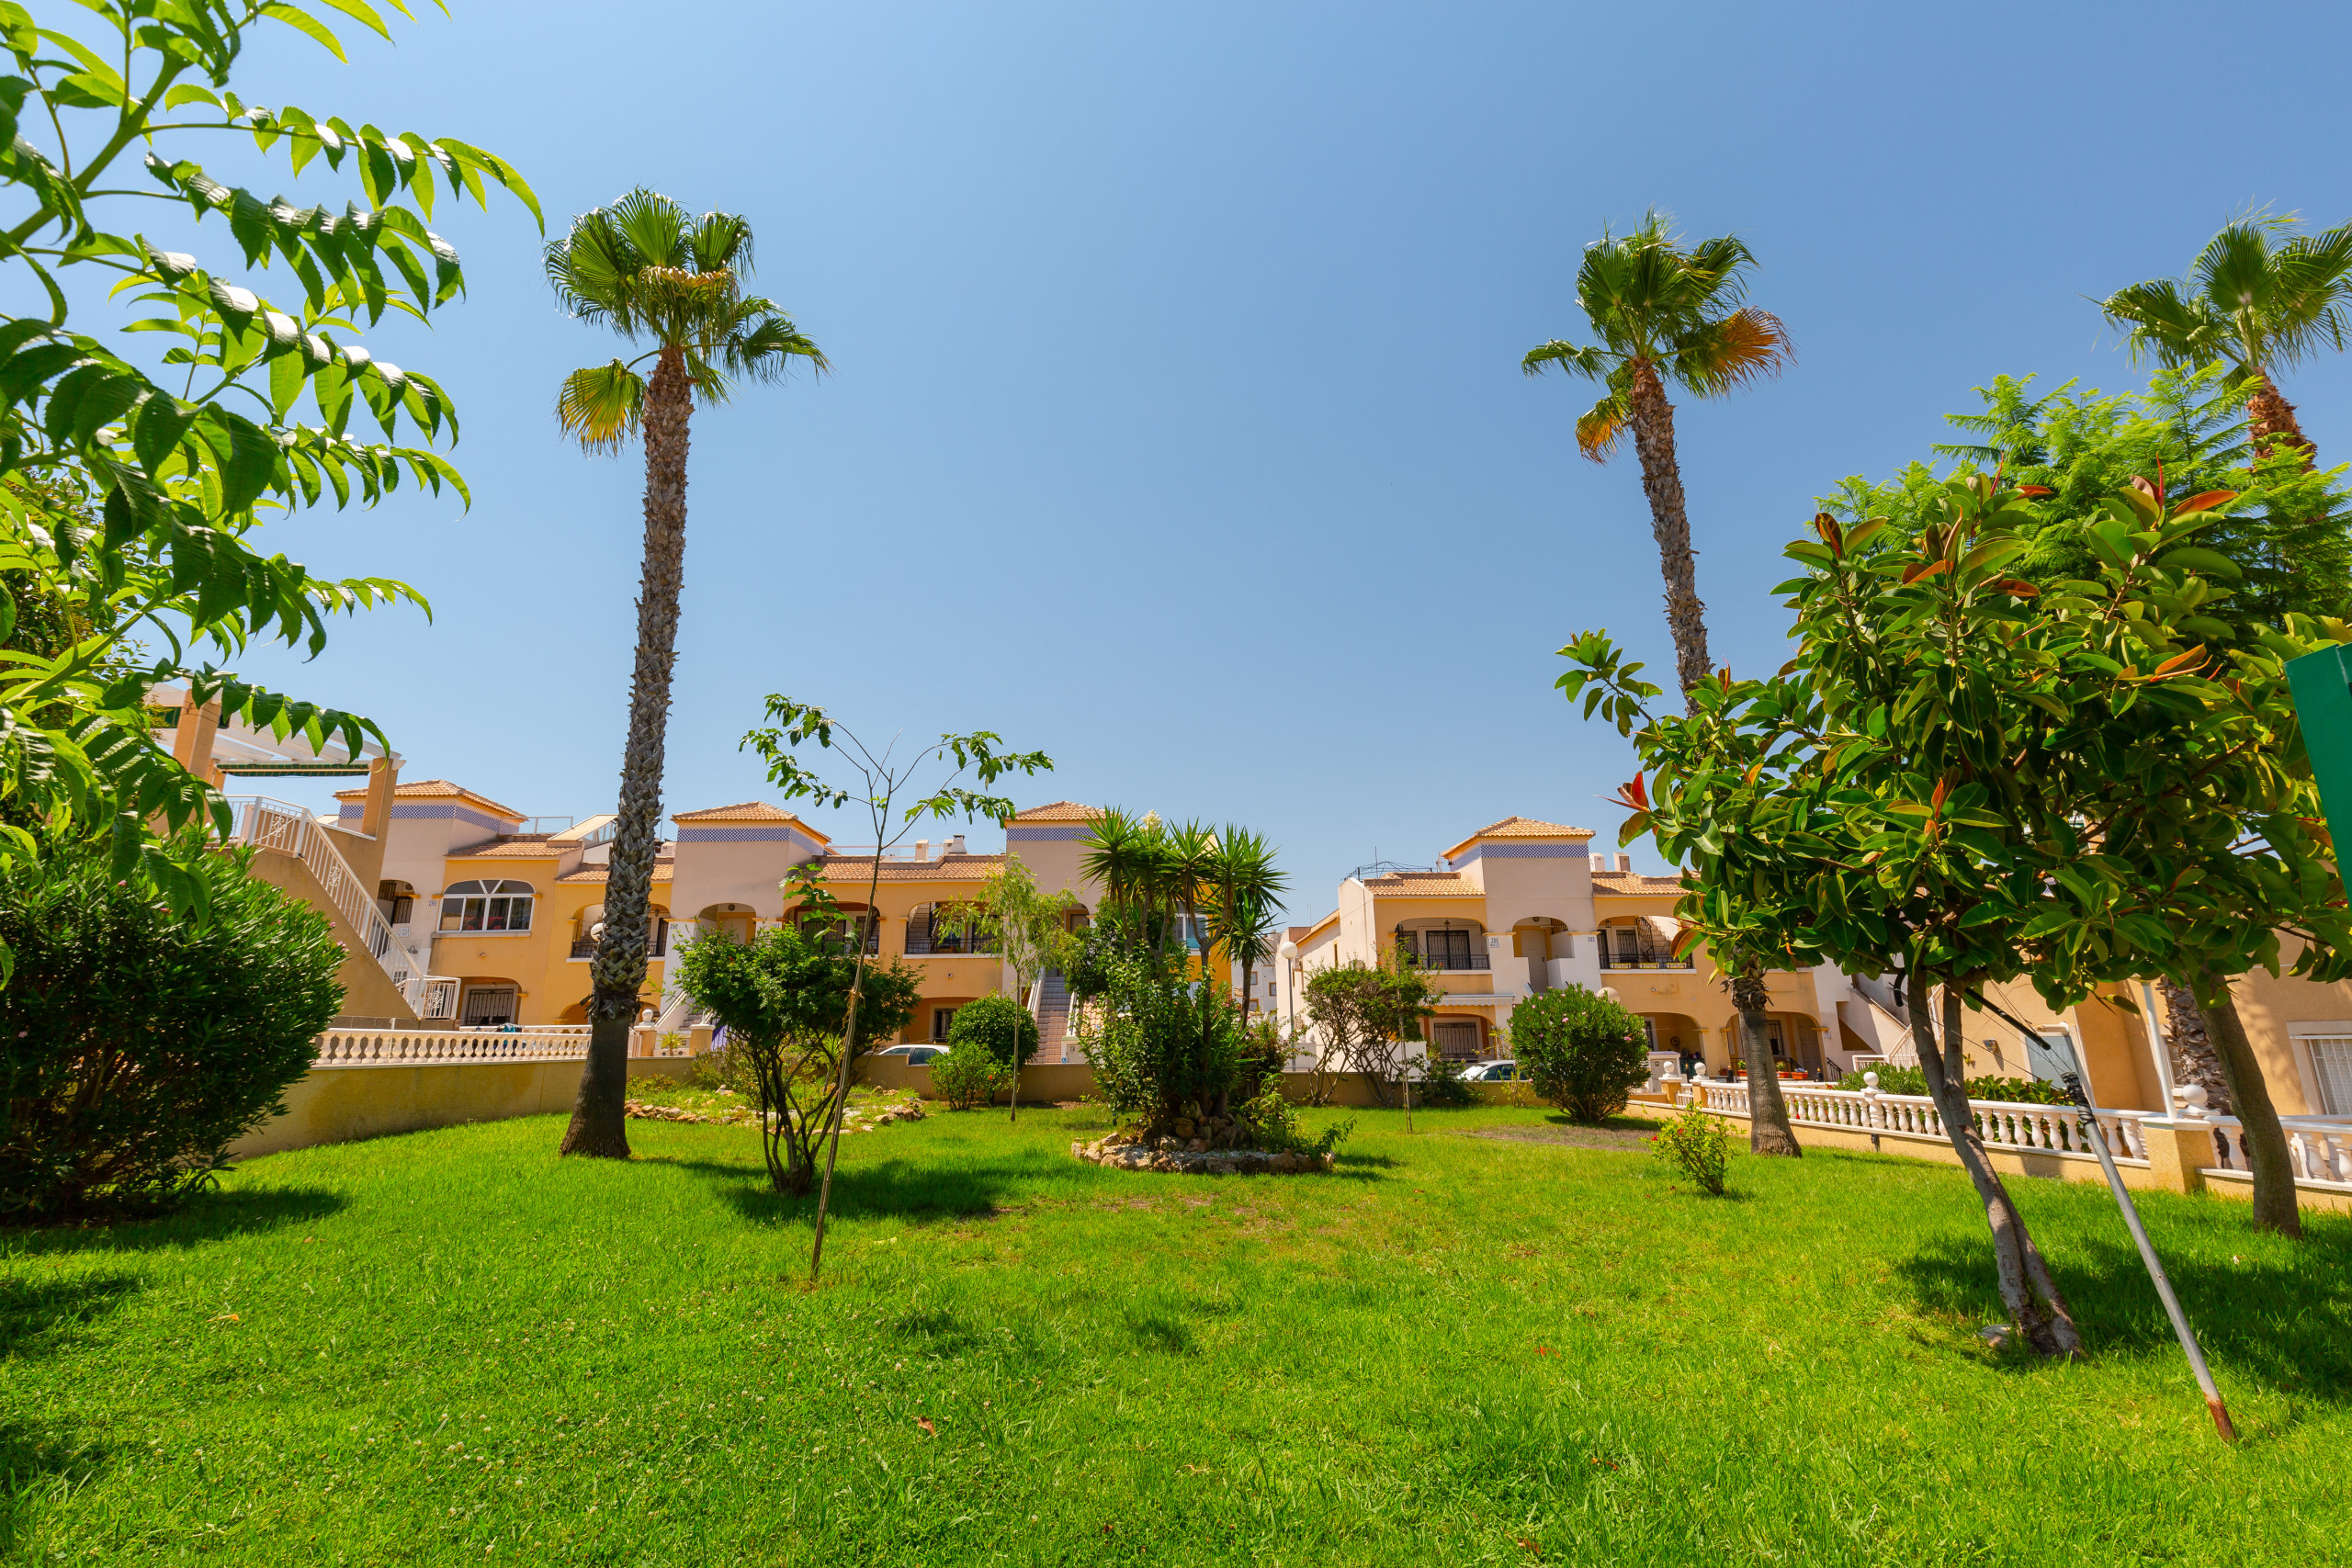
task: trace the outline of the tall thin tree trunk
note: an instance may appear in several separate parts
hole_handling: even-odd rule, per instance
[[[1743,1055],[1747,1068],[1751,1152],[1759,1155],[1799,1156],[1803,1153],[1790,1122],[1776,1068],[1769,1048],[1767,1009],[1769,998],[1759,965],[1750,959],[1739,959],[1730,989],[1742,1023]]]
[[[1992,1237],[2001,1295],[2018,1331],[2040,1355],[2068,1358],[2080,1353],[2080,1341],[2068,1309],[2030,1236],[2021,1214],[1986,1156],[1981,1133],[1967,1105],[1960,987],[1947,981],[1943,987],[1943,1047],[1938,1048],[1933,1007],[1928,994],[1915,994],[1907,998],[1914,1042],[1927,1084],[1943,1122],[1946,1134],[1984,1206]],[[1925,979],[1925,972],[1915,958],[1906,975]]]
[[[1666,587],[1666,611],[1676,652],[1678,682],[1684,693],[1713,673],[1702,603],[1695,589],[1695,567],[1684,492],[1677,457],[1673,410],[1654,367],[1639,359],[1633,361],[1630,414]]]
[[[2228,1079],[2212,1045],[2192,989],[2166,976],[2155,982],[2166,1013],[2164,1036],[2176,1085],[2193,1083],[2205,1089],[2207,1110],[2216,1114],[2235,1115],[2235,1102],[2229,1091]]]
[[[2229,989],[2228,978],[2209,968],[2199,976],[2198,1011],[2223,1074],[2245,1135],[2245,1147],[2253,1176],[2252,1205],[2255,1226],[2299,1239],[2301,1235],[2294,1176],[2285,1132],[2268,1093],[2267,1082]]]
[[[2301,450],[2308,467],[2315,448],[2301,430],[2294,406],[2287,401],[2266,369],[2254,368],[2247,401],[2251,434],[2256,451],[2267,456],[2283,446]]]
[[[592,966],[591,1037],[574,1109],[560,1152],[628,1158],[625,1108],[628,1038],[647,971],[650,886],[658,853],[667,720],[682,583],[691,387],[682,349],[664,347],[646,392],[643,431],[646,459],[643,556],[628,731],[620,775],[616,831],[610,855],[604,929]]]

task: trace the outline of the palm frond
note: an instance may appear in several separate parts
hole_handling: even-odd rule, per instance
[[[1620,446],[1631,424],[1630,387],[1618,386],[1577,419],[1575,434],[1581,455],[1597,463],[1606,463]]]
[[[1601,348],[1580,345],[1560,340],[1552,340],[1528,352],[1522,358],[1522,372],[1531,376],[1540,375],[1547,367],[1555,365],[1572,374],[1598,380],[1605,380],[1615,365],[1622,364],[1622,356]]]
[[[616,453],[638,430],[642,410],[644,381],[623,362],[616,358],[605,366],[584,367],[567,376],[560,391],[557,409],[560,428],[590,453]]]
[[[1771,312],[1744,307],[1721,320],[1704,321],[1675,344],[1671,354],[1661,365],[1661,373],[1702,398],[1717,397],[1781,372],[1794,358],[1794,349],[1784,326]]]
[[[740,276],[749,276],[753,269],[753,235],[748,219],[738,215],[714,211],[704,214],[695,226],[689,243],[696,269],[705,272],[729,271]]]
[[[685,208],[673,198],[645,187],[637,187],[615,202],[611,209],[613,225],[624,235],[646,265],[660,267],[685,267],[692,258],[690,238],[695,227]]]

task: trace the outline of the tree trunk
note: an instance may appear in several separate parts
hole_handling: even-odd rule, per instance
[[[2165,1010],[2165,1040],[2176,1085],[2194,1083],[2207,1091],[2206,1108],[2214,1114],[2235,1115],[2235,1102],[2230,1093],[2227,1077],[2214,1051],[2201,1013],[2193,992],[2188,987],[2167,977],[2155,982]]]
[[[1951,1141],[1984,1206],[1992,1237],[2001,1294],[2018,1332],[2040,1355],[2068,1358],[2080,1354],[2080,1341],[2069,1312],[2000,1177],[1991,1168],[1978,1127],[1967,1105],[1962,1030],[1961,988],[1947,980],[1943,987],[1943,1049],[1938,1048],[1932,1006],[1926,994],[1908,997],[1912,1032],[1923,1074]],[[1926,974],[1915,960],[1906,972],[1917,978]]]
[[[1801,1156],[1802,1150],[1790,1123],[1776,1069],[1769,1047],[1766,986],[1754,960],[1741,959],[1730,986],[1742,1025],[1743,1058],[1747,1068],[1751,1152],[1758,1155]]]
[[[2247,400],[2251,434],[2256,452],[2267,456],[2282,446],[2301,449],[2309,467],[2315,448],[2301,429],[2294,406],[2287,401],[2265,369],[2256,367],[2252,373],[2253,381]]]
[[[1654,367],[1639,359],[1633,361],[1630,414],[1666,587],[1666,611],[1676,652],[1678,682],[1684,694],[1713,673],[1704,622],[1704,607],[1696,592],[1694,554],[1691,547],[1686,502],[1677,457],[1673,410]]]
[[[663,348],[647,390],[643,425],[646,459],[643,557],[628,731],[620,777],[616,830],[610,855],[604,929],[592,966],[591,1037],[575,1107],[560,1152],[625,1158],[630,1155],[625,1129],[628,1032],[635,1019],[647,970],[650,894],[658,852],[667,719],[682,582],[691,388],[682,350]]]
[[[2253,1177],[2252,1205],[2255,1226],[2297,1238],[2301,1236],[2293,1171],[2285,1133],[2267,1090],[2267,1082],[2231,995],[2227,977],[2207,968],[2199,978],[2199,1012],[2222,1072],[2244,1132],[2245,1148]]]

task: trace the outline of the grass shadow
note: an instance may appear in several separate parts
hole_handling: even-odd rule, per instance
[[[141,1285],[134,1275],[111,1274],[86,1276],[62,1281],[34,1284],[0,1277],[0,1361],[40,1358],[62,1349],[76,1331],[108,1314]]]
[[[348,1207],[349,1198],[340,1193],[315,1188],[272,1188],[248,1190],[216,1190],[196,1196],[178,1213],[108,1223],[85,1222],[0,1230],[0,1243],[12,1254],[29,1256],[131,1253],[192,1246],[325,1219]]]
[[[2218,1367],[2253,1377],[2275,1388],[2342,1406],[2352,1400],[2352,1231],[2331,1227],[2308,1235],[2287,1263],[2250,1257],[2225,1262],[2196,1257],[2177,1242],[2159,1245],[2168,1279],[2208,1358]],[[2073,1237],[2048,1260],[2090,1355],[2177,1359],[2178,1344],[2136,1248],[2124,1237]],[[1923,1307],[1987,1323],[2007,1321],[1987,1239],[1948,1240],[1894,1261],[1895,1269]],[[2031,1366],[2034,1357],[2003,1357],[2002,1365]]]
[[[998,1159],[961,1165],[930,1164],[894,1158],[838,1168],[834,1174],[830,1213],[836,1220],[886,1217],[914,1221],[998,1213],[1018,1193],[1030,1193],[1044,1176],[1061,1174],[1068,1162],[1041,1158]],[[768,1187],[763,1167],[671,1158],[661,1162],[723,1183],[722,1198],[748,1220],[769,1223],[783,1220],[813,1222],[818,1196],[777,1193]]]

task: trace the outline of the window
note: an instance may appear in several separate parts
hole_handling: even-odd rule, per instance
[[[954,1018],[957,1010],[952,1007],[938,1007],[932,1010],[932,1021],[931,1038],[933,1043],[943,1043],[947,1041]]]
[[[967,911],[954,905],[918,905],[908,917],[904,952],[910,955],[977,953],[991,953],[995,951],[992,939],[984,932],[963,927],[961,922],[969,917]]]
[[[1485,947],[1484,929],[1474,922],[1455,920],[1412,921],[1398,928],[1395,940],[1411,962],[1433,970],[1483,970],[1491,967]]]
[[[1692,968],[1690,956],[1676,957],[1673,951],[1679,933],[1677,922],[1670,919],[1652,916],[1609,921],[1598,933],[1598,951],[1601,968]]]
[[[2352,1036],[2308,1037],[2303,1042],[2310,1052],[2322,1115],[2352,1115]]]
[[[443,932],[523,932],[531,930],[533,887],[527,883],[511,880],[467,881],[451,885],[443,895],[439,930]]]
[[[463,1025],[475,1027],[502,1026],[513,1023],[515,1020],[518,988],[511,985],[472,987],[465,995],[460,1021]]]
[[[1479,1055],[1479,1026],[1474,1021],[1440,1021],[1433,1025],[1434,1041],[1441,1055],[1448,1060],[1476,1060]]]
[[[408,924],[412,919],[414,891],[410,884],[397,880],[384,880],[379,883],[377,903],[389,923],[397,926]]]

